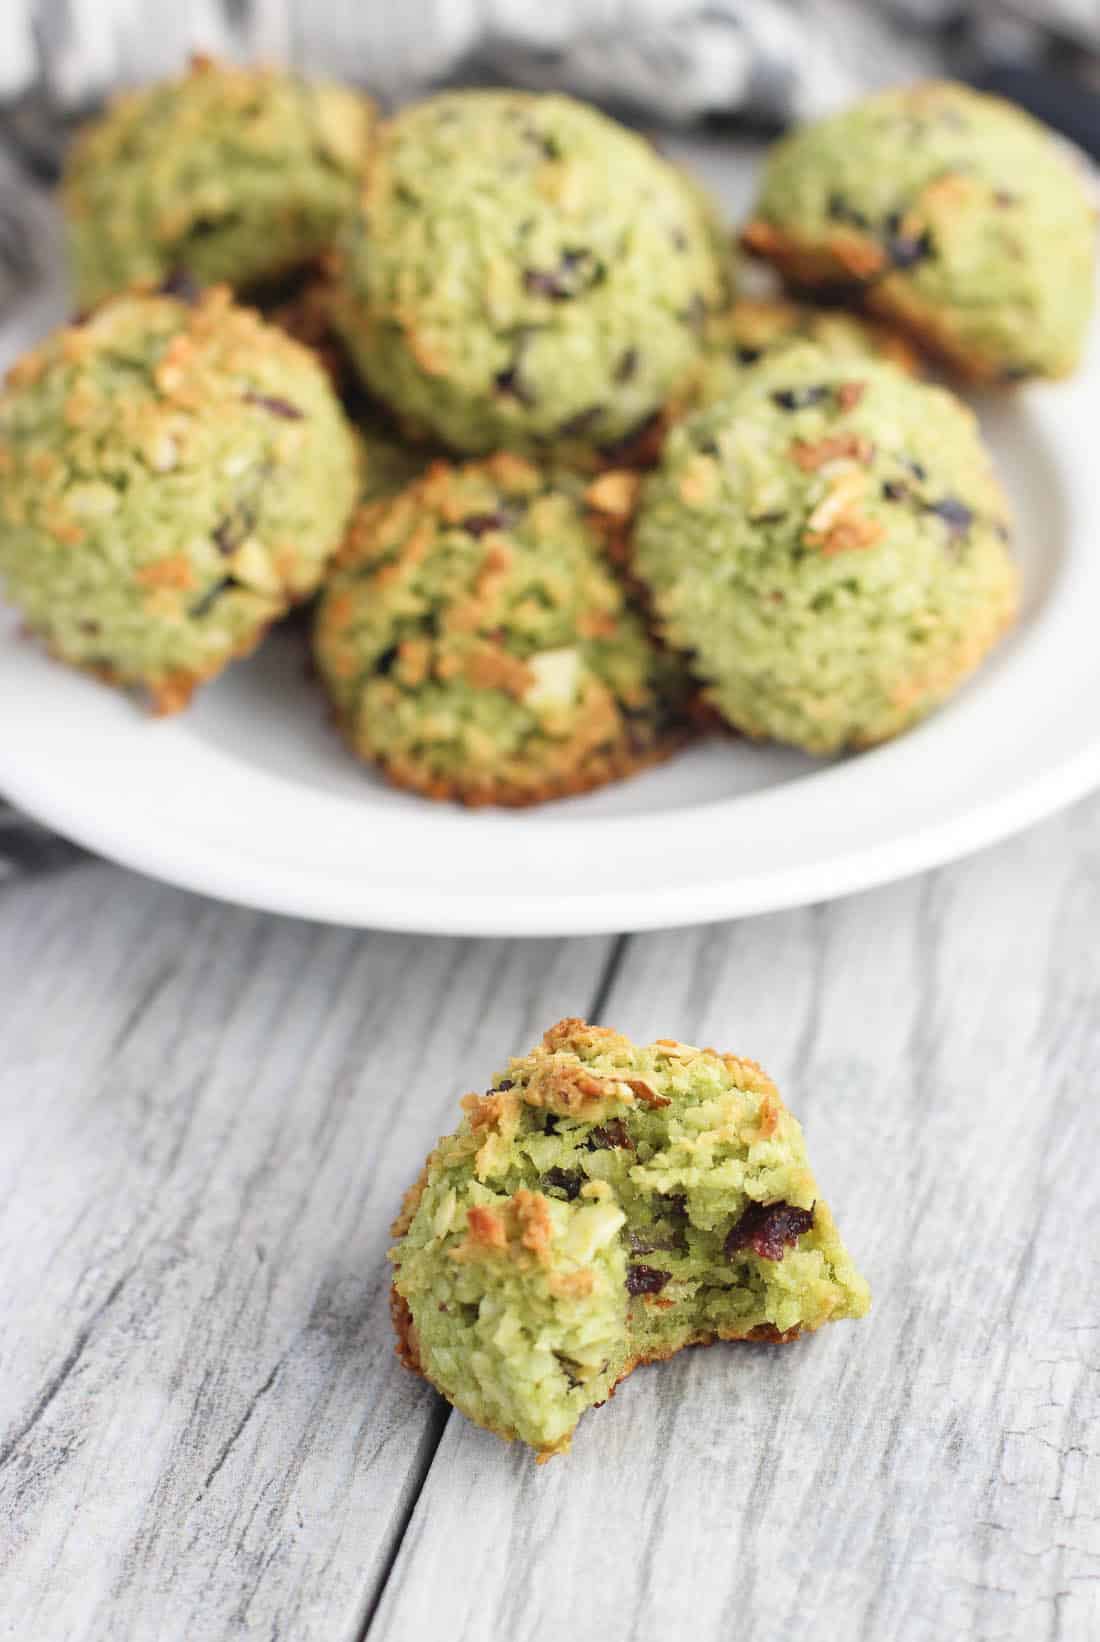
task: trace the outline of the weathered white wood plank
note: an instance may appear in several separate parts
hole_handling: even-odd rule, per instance
[[[787,1347],[717,1347],[638,1374],[582,1426],[572,1455],[543,1467],[451,1415],[370,1634],[371,1642],[412,1642],[429,1634],[444,1590],[450,1637],[533,1642],[551,1629],[576,1641],[743,1637],[758,1642],[843,1638],[845,1642],[1085,1642],[1100,1635],[1100,1101],[1100,803],[1094,802],[1008,845],[941,874],[833,905],[726,927],[634,940],[603,1012],[605,1021],[642,1037],[668,1033],[752,1054],[773,1070],[806,1125],[817,1172],[876,1293],[873,1316]]]
[[[461,1094],[562,1013],[586,1011],[612,943],[475,943],[357,935],[215,906],[97,864],[0,889],[0,1633],[38,1642],[263,1639],[354,1639],[440,1430],[442,1406],[395,1362],[387,1312],[386,1230],[406,1186]]]

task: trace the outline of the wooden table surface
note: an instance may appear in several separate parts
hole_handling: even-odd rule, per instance
[[[1091,801],[1009,843],[947,870],[833,904],[711,928],[621,939],[458,941],[339,931],[217,905],[59,848],[0,887],[0,1634],[26,1642],[343,1642],[435,1639],[824,1642],[1079,1642],[1100,1636],[1100,801]],[[674,1035],[759,1057],[805,1122],[814,1164],[876,1296],[872,1316],[787,1347],[721,1346],[639,1372],[581,1426],[572,1455],[543,1466],[466,1423],[396,1363],[387,1316],[387,1226],[426,1149],[455,1120],[457,1099],[569,1012],[643,1036]]]

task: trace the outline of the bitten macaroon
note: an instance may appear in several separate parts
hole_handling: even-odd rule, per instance
[[[179,269],[203,283],[226,282],[244,291],[311,263],[331,245],[341,223],[353,210],[376,119],[371,102],[352,90],[267,68],[242,68],[195,58],[188,74],[115,97],[104,116],[87,125],[71,147],[60,190],[78,303],[85,308],[134,283],[157,283]]]
[[[399,786],[472,804],[525,805],[586,790],[651,764],[685,739],[689,684],[680,660],[657,647],[600,553],[602,542],[620,529],[638,480],[628,473],[606,474],[588,486],[572,475],[547,473],[516,455],[501,453],[483,462],[456,466],[441,461],[399,495],[359,509],[327,581],[317,616],[314,654],[340,726],[351,748]]]
[[[566,1449],[584,1410],[604,1402],[636,1365],[669,1357],[685,1346],[724,1340],[789,1341],[830,1321],[864,1316],[871,1301],[809,1167],[801,1127],[755,1062],[663,1039],[644,1048],[609,1030],[566,1019],[550,1030],[531,1054],[512,1060],[486,1093],[466,1096],[462,1125],[436,1145],[395,1226],[393,1310],[401,1358],[473,1421],[509,1439],[519,1437],[545,1459]]]
[[[161,713],[184,707],[195,687],[254,646],[269,624],[315,590],[356,496],[360,476],[352,434],[322,369],[306,350],[231,301],[226,288],[213,287],[192,305],[166,295],[124,296],[107,302],[85,322],[62,329],[21,359],[10,371],[0,399],[0,577],[29,627],[57,657],[118,684],[139,687]]]
[[[832,358],[807,344],[753,367],[735,393],[672,430],[659,469],[645,482],[633,539],[633,568],[650,589],[659,625],[670,643],[687,653],[707,700],[735,729],[825,754],[881,741],[907,728],[945,699],[979,663],[1015,616],[1019,578],[1008,549],[1009,515],[971,412],[946,390],[912,380],[890,363]]]
[[[662,159],[648,143],[593,109],[562,96],[484,90],[446,93],[410,107],[382,127],[370,161],[360,212],[344,238],[335,320],[369,388],[400,415],[455,450],[481,454],[499,447],[569,457],[616,444],[633,435],[673,396],[700,355],[708,317],[728,298],[727,253],[697,186]]]
[[[1095,213],[1082,168],[1040,124],[1012,104],[957,84],[930,82],[880,93],[840,113],[801,128],[776,145],[768,157],[756,209],[742,236],[747,247],[771,260],[799,287],[835,287],[909,331],[941,355],[968,380],[996,382],[1065,375],[1077,365],[1093,303],[1095,272]]]

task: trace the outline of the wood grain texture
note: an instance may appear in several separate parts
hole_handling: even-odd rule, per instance
[[[0,887],[0,1634],[40,1642],[210,1642],[247,1637],[268,1642],[416,1642],[435,1635],[524,1642],[561,1629],[576,1642],[700,1639],[873,1642],[1091,1642],[1100,1627],[1100,1298],[1097,1161],[1100,1150],[1100,800],[952,870],[831,906],[626,942],[480,943],[359,935],[218,907],[90,862]],[[805,1120],[816,1170],[877,1293],[872,1317],[786,1348],[720,1347],[640,1372],[582,1426],[573,1455],[544,1467],[471,1427],[396,1366],[385,1310],[387,1222],[430,1143],[455,1117],[455,1102],[562,1013],[592,1012],[641,1038],[672,1032],[758,1056]]]
[[[759,1642],[842,1637],[845,1642],[1086,1642],[1100,1634],[1100,1102],[1100,805],[1096,802],[956,868],[845,902],[729,926],[632,940],[603,1011],[604,1021],[642,1038],[669,1033],[759,1057],[805,1122],[815,1168],[877,1296],[873,1316],[787,1347],[718,1346],[639,1373],[581,1427],[572,1456],[543,1467],[451,1415],[370,1633],[371,1642],[411,1642],[432,1634],[444,1590],[450,1637],[531,1642],[551,1630],[577,1641],[744,1637]]]
[[[47,1642],[257,1639],[336,1642],[357,1637],[440,1432],[444,1411],[425,1386],[397,1366],[387,1314],[387,1227],[428,1146],[452,1122],[456,1099],[563,1013],[584,1012],[594,998],[612,943],[471,943],[349,933],[223,908],[94,863],[0,889],[0,1636]]]

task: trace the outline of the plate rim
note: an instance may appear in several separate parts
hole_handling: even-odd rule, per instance
[[[805,864],[747,882],[744,878],[689,888],[654,886],[640,904],[635,891],[585,892],[574,897],[512,895],[503,913],[485,914],[489,903],[482,894],[457,894],[427,910],[407,901],[407,891],[371,888],[369,916],[318,896],[315,878],[308,888],[265,880],[262,890],[205,857],[199,866],[141,843],[121,844],[114,829],[65,815],[63,808],[2,774],[5,795],[34,819],[100,857],[159,882],[236,906],[353,929],[460,938],[541,939],[638,933],[697,926],[825,903],[903,880],[972,855],[1039,823],[1100,787],[1100,737],[1045,781],[1021,787],[1012,802],[1000,798],[916,836],[903,835],[852,858],[834,858],[829,866],[830,883],[821,884],[822,862]]]

